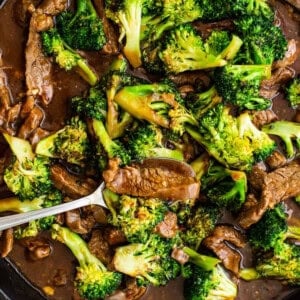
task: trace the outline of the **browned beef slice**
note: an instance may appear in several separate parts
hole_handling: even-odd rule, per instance
[[[222,261],[225,267],[229,270],[236,274],[238,273],[240,264],[241,256],[234,248],[235,247],[241,248],[245,246],[245,240],[243,236],[234,227],[225,225],[217,225],[211,235],[204,239],[203,244],[208,248],[212,250]],[[229,246],[228,242],[229,243],[233,246]]]
[[[177,216],[176,214],[172,212],[168,212],[164,217],[164,220],[159,223],[155,228],[155,232],[156,232],[161,236],[167,238],[171,238],[175,236],[178,230],[177,220]]]
[[[244,228],[248,228],[253,224],[259,221],[267,209],[272,208],[281,201],[283,201],[291,197],[294,197],[300,195],[300,160],[298,159],[283,167],[277,169],[269,173],[264,176],[263,181],[261,196],[258,202],[251,205],[246,203],[243,207],[238,219],[239,224]]]
[[[103,177],[108,188],[119,194],[125,194],[134,196],[149,197],[155,197],[170,200],[175,200],[179,199],[183,200],[188,199],[196,199],[199,194],[200,185],[195,178],[193,173],[188,169],[177,162],[171,163],[165,163],[165,160],[152,160],[148,159],[142,164],[133,165],[120,168],[117,160],[110,160],[109,165],[107,170],[103,172]]]

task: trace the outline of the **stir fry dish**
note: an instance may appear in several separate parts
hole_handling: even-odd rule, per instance
[[[47,299],[147,299],[153,289],[178,282],[180,289],[177,299],[195,300],[238,299],[254,299],[255,293],[245,296],[245,290],[254,284],[259,299],[274,299],[283,291],[289,291],[300,285],[300,66],[299,11],[295,1],[237,0],[222,1],[192,0],[122,0],[75,0],[43,0],[15,1],[9,0],[0,9],[1,34],[0,39],[0,180],[1,188],[0,211],[2,216],[47,208],[91,194],[104,181],[103,196],[107,207],[92,205],[36,220],[2,231],[0,235],[0,253],[2,257],[9,257],[42,292]],[[21,40],[18,47],[7,43],[15,38],[3,33],[7,18]],[[281,286],[274,294],[260,294],[260,282]],[[15,49],[21,60],[14,63],[11,53]],[[40,273],[38,278],[28,271],[31,267]]]

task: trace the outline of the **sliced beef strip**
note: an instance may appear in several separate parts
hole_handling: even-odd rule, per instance
[[[261,128],[262,126],[278,120],[278,116],[271,110],[267,109],[269,110],[257,111],[255,112],[252,117],[252,121],[254,125],[258,128]]]
[[[96,229],[92,231],[92,234],[90,239],[88,243],[89,250],[101,261],[106,265],[107,265],[111,262],[113,257],[113,253],[108,242],[105,238],[105,236],[103,230],[97,229]]]
[[[287,164],[287,160],[284,154],[277,150],[276,150],[265,160],[267,161],[265,161],[270,168],[270,169],[274,170],[280,167],[282,167]]]
[[[56,164],[51,166],[51,177],[56,188],[63,192],[72,199],[76,199],[90,194],[97,188],[97,183],[93,179],[89,178],[85,178],[83,179],[68,172],[65,168],[58,164]]]
[[[226,225],[217,225],[211,235],[204,239],[203,242],[204,245],[215,253],[223,263],[226,268],[236,274],[238,274],[241,260],[241,256],[235,248],[243,248],[246,244],[244,236],[239,232],[232,226]]]
[[[275,62],[273,66],[274,69],[281,68],[285,68],[292,65],[296,61],[300,54],[300,48],[299,41],[296,41],[295,39],[291,39],[288,41],[288,45],[287,50],[283,59]]]
[[[248,228],[253,224],[259,221],[267,209],[272,209],[277,204],[281,201],[287,200],[288,198],[295,197],[300,195],[300,159],[296,159],[287,165],[277,169],[267,174],[263,177],[262,190],[260,198],[257,203],[247,203],[243,206],[240,215],[239,213],[238,221],[241,227]]]
[[[259,163],[259,164],[254,165],[251,171],[248,175],[247,178],[248,182],[253,189],[259,192],[262,190],[263,186],[263,180],[267,173],[266,174],[266,169],[264,165]]]
[[[262,81],[260,89],[260,96],[264,97],[265,98],[272,99],[279,94],[281,88],[283,84],[287,83],[289,80],[293,78],[295,74],[294,70],[288,67],[281,67],[272,72],[271,78]]]
[[[27,96],[22,108],[20,115],[22,119],[26,119],[29,116],[31,120],[24,123],[21,127],[19,137],[26,137],[33,133],[35,129],[39,127],[43,118],[43,117],[37,118],[37,113],[32,111],[37,103],[37,102],[46,107],[51,102],[53,95],[52,68],[52,63],[50,58],[45,56],[43,52],[41,43],[40,32],[53,27],[53,17],[64,10],[67,5],[67,0],[44,0],[38,7],[37,9],[32,8],[32,14],[29,25],[28,39],[25,50],[25,62],[26,60],[25,74],[27,90]],[[43,114],[43,110],[40,109],[39,115]]]
[[[119,194],[125,194],[134,196],[149,197],[155,197],[168,200],[178,200],[196,199],[199,195],[200,184],[196,181],[193,171],[175,161],[170,163],[163,160],[149,159],[140,164],[119,168],[119,160],[110,160],[109,162],[108,169],[103,172],[103,177],[108,188]]]

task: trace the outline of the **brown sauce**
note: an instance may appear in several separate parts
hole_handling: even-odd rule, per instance
[[[33,284],[40,288],[53,285],[50,279],[52,279],[57,269],[61,268],[67,270],[67,275],[68,285],[61,287],[57,287],[53,295],[48,296],[49,299],[64,300],[78,299],[74,294],[74,289],[72,281],[75,270],[74,258],[67,248],[63,245],[59,243],[51,241],[53,248],[53,253],[46,259],[34,261],[29,260],[23,247],[17,241],[9,257]],[[16,24],[14,17],[15,3],[21,0],[9,0],[0,11],[0,46],[4,61],[4,65],[10,67],[6,70],[13,97],[17,102],[19,98],[19,93],[25,91],[24,64],[24,54],[23,50],[26,42],[27,33],[26,28]],[[46,117],[42,124],[43,128],[49,130],[55,130],[60,127],[67,113],[67,108],[66,101],[71,97],[80,93],[88,87],[75,73],[67,73],[57,68],[54,72],[55,91],[54,92],[54,99],[47,108]],[[273,280],[259,280],[248,283],[241,281],[239,284],[239,292],[237,300],[263,300],[280,299],[291,290],[286,288],[277,281]],[[146,300],[179,300],[183,299],[182,282],[180,278],[169,283],[166,287],[150,288],[141,299]],[[292,37],[299,40],[299,23],[293,20],[289,12],[281,2],[276,2],[275,5],[279,10],[278,14],[281,20],[283,29],[288,39]],[[274,104],[273,108],[276,114],[281,118],[292,120],[295,118],[295,111],[288,107],[283,95],[279,95],[274,100]],[[112,59],[111,57],[100,55],[97,53],[91,53],[87,55],[93,65],[100,74],[104,72],[108,67]],[[251,260],[251,252],[246,248],[242,252],[243,258],[243,262],[246,266]],[[299,58],[293,67],[299,72],[300,68],[300,60]],[[297,208],[291,205],[290,207],[299,218],[300,211],[296,212]],[[3,144],[0,143],[0,155],[4,152]],[[3,187],[0,190],[2,198],[4,192]]]

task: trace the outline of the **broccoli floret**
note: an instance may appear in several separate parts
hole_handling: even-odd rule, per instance
[[[293,108],[297,108],[300,104],[300,77],[296,78],[294,78],[290,83],[286,90],[287,94],[287,99],[288,99],[290,104]]]
[[[239,37],[233,34],[229,34],[229,32],[225,31],[221,31],[213,30],[210,35],[205,42],[205,46],[208,52],[216,56],[218,56],[227,61],[234,59],[237,54],[242,46],[243,42]]]
[[[195,126],[197,122],[191,113],[181,104],[183,101],[175,87],[168,81],[166,82],[148,84],[142,84],[131,86],[125,86],[117,93],[114,100],[118,104],[125,110],[129,112],[133,116],[138,119],[145,120],[153,124],[172,129],[175,132],[182,134],[185,130],[185,125],[188,123]]]
[[[291,238],[300,240],[300,227],[294,226],[289,226],[286,221],[286,217],[284,205],[280,202],[274,209],[270,209],[266,211],[266,212],[260,221],[251,226],[248,232],[248,237],[250,242],[253,247],[257,249],[261,249],[265,251],[271,250],[279,246],[280,247],[282,242],[286,239]]]
[[[183,155],[182,151],[175,149],[170,149],[164,146],[163,137],[161,130],[157,127],[153,125],[149,124],[139,124],[136,130],[129,132],[128,137],[128,149],[130,152],[131,158],[140,161],[146,158],[153,157],[162,157],[183,160]]]
[[[281,247],[277,249],[271,257],[267,256],[260,256],[254,268],[246,268],[241,270],[239,275],[243,279],[248,281],[261,278],[272,278],[281,280],[285,283],[293,285],[300,285],[300,259],[299,261],[300,253],[300,247],[296,245],[285,243],[281,243]]]
[[[235,13],[232,6],[232,1],[228,1],[224,2],[223,0],[213,0],[215,1],[207,0],[201,0],[199,1],[203,10],[203,14],[201,18],[202,21],[207,22],[218,21],[224,19],[232,19],[235,15]]]
[[[143,14],[142,22],[142,26],[141,39],[143,42],[143,47],[148,47],[148,46],[162,37],[167,35],[166,31],[176,26],[192,22],[202,17],[203,13],[203,9],[200,4],[198,0],[165,0],[161,1],[157,1],[156,5],[153,5],[154,9],[149,12]]]
[[[285,145],[287,155],[288,159],[296,155],[296,151],[293,146],[293,139],[295,139],[295,144],[297,149],[299,150],[300,148],[300,123],[283,120],[279,121],[277,121],[263,126],[262,131],[268,134],[279,136],[283,141]]]
[[[72,109],[82,117],[85,118],[90,119],[94,133],[97,138],[107,154],[108,158],[119,157],[122,164],[126,164],[130,161],[130,157],[125,148],[118,140],[113,140],[109,135],[105,127],[104,123],[106,118],[107,112],[107,103],[106,98],[102,90],[97,87],[92,87],[89,91],[89,95],[86,97],[75,97],[71,99],[71,103]]]
[[[41,35],[42,43],[45,54],[54,57],[56,62],[59,66],[69,72],[71,69],[75,69],[81,77],[85,80],[91,85],[95,85],[98,79],[97,75],[93,69],[89,66],[86,60],[80,55],[69,47],[64,41],[58,32],[56,28],[52,28],[50,30],[42,32]]]
[[[65,244],[72,252],[79,264],[76,269],[75,285],[80,295],[87,299],[96,299],[103,298],[116,290],[120,284],[122,277],[120,273],[108,270],[100,260],[91,253],[85,241],[80,236],[69,229],[56,224],[52,225],[52,238]]]
[[[223,104],[219,104],[205,113],[199,121],[199,128],[194,128],[187,125],[186,130],[194,139],[205,147],[210,155],[214,157],[218,161],[225,166],[230,169],[249,170],[255,162],[263,160],[271,154],[275,148],[276,144],[266,133],[257,129],[252,122],[249,113],[245,112],[236,118],[230,114],[230,108],[223,105]]]
[[[189,247],[196,250],[198,249],[203,239],[211,233],[215,226],[219,216],[219,210],[216,208],[208,206],[198,205],[197,207],[193,207],[184,225],[185,230],[182,231],[181,236],[183,243]]]
[[[102,22],[97,13],[93,5],[91,0],[76,0],[76,12],[66,11],[62,13],[56,17],[56,25],[59,32],[65,42],[71,47],[75,49],[88,50],[98,50],[102,49],[106,42],[106,37],[104,31]]]
[[[241,207],[246,199],[247,187],[247,177],[245,172],[236,170],[231,170],[213,161],[211,161],[206,174],[201,178],[201,192],[215,205],[221,208],[227,207],[226,208],[232,211],[238,211]]]
[[[237,284],[233,282],[229,276],[225,271],[224,268],[218,265],[211,271],[206,271],[201,268],[197,266],[192,266],[191,272],[189,276],[184,283],[184,296],[186,300],[203,300],[216,299],[229,300],[234,299],[237,295]]]
[[[191,162],[190,165],[193,169],[196,175],[196,179],[199,181],[200,181],[202,177],[207,171],[209,166],[210,160],[209,154],[206,152],[205,152]]]
[[[229,2],[231,2],[231,8],[235,15],[238,17],[241,15],[248,15],[257,18],[264,18],[264,19],[269,21],[273,21],[274,17],[274,13],[273,9],[269,6],[268,1],[269,0],[234,0]]]
[[[210,52],[205,45],[202,39],[191,24],[183,24],[169,31],[163,41],[159,54],[160,59],[163,61],[165,68],[168,73],[180,73],[189,70],[195,70],[219,67],[226,65],[227,61],[217,55],[217,56]]]
[[[259,93],[262,80],[270,78],[271,74],[271,65],[227,65],[223,67],[215,70],[214,75],[215,86],[219,95],[223,97],[224,101],[238,106],[240,109],[259,110],[267,109],[271,104],[270,100],[262,97]]]
[[[102,121],[94,119],[92,121],[92,126],[96,137],[103,146],[107,154],[108,158],[119,158],[122,165],[125,165],[129,163],[131,159],[129,154],[128,152],[121,142],[117,140],[112,140],[108,134],[104,125]]]
[[[141,198],[133,197],[126,195],[121,195],[119,199],[117,204],[113,209],[117,215],[117,219],[111,218],[113,225],[121,228],[125,235],[127,240],[131,243],[146,243],[149,237],[154,230],[156,225],[162,221],[163,221],[165,214],[168,210],[168,207],[165,201],[155,198]]]
[[[287,41],[280,27],[273,24],[272,21],[269,21],[263,18],[248,16],[235,20],[236,30],[243,40],[243,45],[239,53],[235,60],[242,64],[259,64],[266,65],[271,64],[275,61],[283,58],[285,53],[287,49]]]
[[[116,270],[120,272],[136,278],[140,285],[149,285],[149,283],[155,286],[165,285],[171,280],[180,275],[180,271],[181,269],[179,263],[171,257],[172,248],[174,243],[173,239],[165,239],[156,234],[152,234],[146,243],[134,243],[117,248],[113,259],[113,263]]]
[[[116,23],[118,24],[120,33],[119,42],[126,36],[126,41],[123,50],[124,54],[132,66],[136,68],[140,66],[142,62],[141,60],[140,37],[142,14],[144,0],[132,0],[112,1],[106,0],[106,15]]]
[[[128,64],[124,57],[120,55],[112,62],[107,72],[101,79],[98,87],[102,89],[106,96],[107,102],[106,129],[111,138],[116,138],[121,137],[124,133],[126,129],[133,121],[133,117],[125,111],[120,108],[114,101],[114,98],[116,94],[123,86],[136,84],[142,80],[132,76],[127,73]]]
[[[48,158],[35,155],[29,142],[20,138],[11,136],[3,132],[3,134],[10,147],[14,155],[12,161],[5,170],[4,175],[4,180],[10,190],[18,196],[22,200],[31,200],[47,193],[52,187],[52,182],[50,178],[50,163]]]
[[[69,120],[68,124],[61,129],[39,141],[36,146],[35,153],[39,155],[66,160],[67,162],[79,165],[83,165],[87,158],[87,154],[89,150],[89,140],[87,132],[87,128],[86,124],[77,117],[74,117]]]
[[[217,104],[222,102],[222,98],[219,96],[215,87],[216,86],[212,86],[211,88],[206,91],[197,93],[190,93],[187,98],[187,106],[192,112],[196,119],[199,120],[203,114],[205,114],[209,109],[213,108]]]

